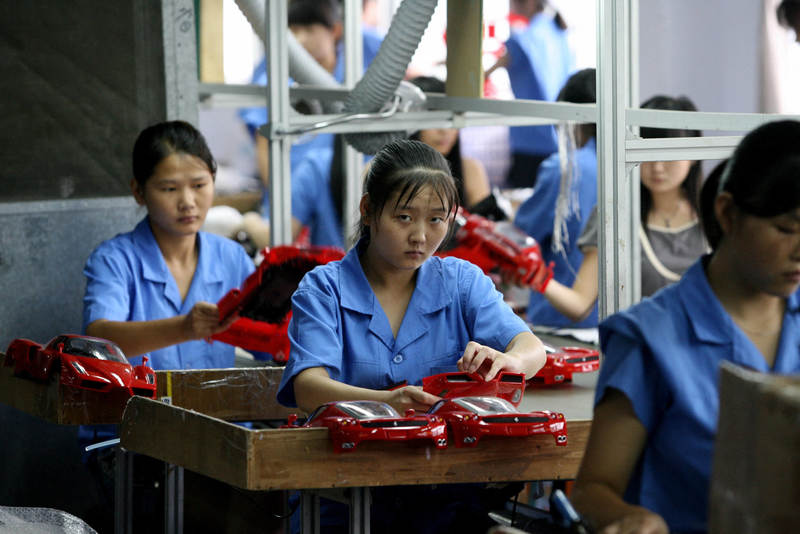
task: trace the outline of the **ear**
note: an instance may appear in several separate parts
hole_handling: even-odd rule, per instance
[[[143,206],[145,205],[144,191],[140,188],[139,184],[135,178],[132,178],[130,182],[130,187],[133,195],[138,205]]]
[[[720,227],[724,234],[729,234],[732,229],[736,215],[738,211],[731,193],[726,191],[722,191],[715,197],[714,209],[715,215]]]
[[[369,197],[365,193],[361,198],[359,205],[359,210],[361,219],[363,224],[365,224],[369,217]]]
[[[343,37],[344,30],[342,22],[336,22],[331,29],[335,42],[338,44]]]

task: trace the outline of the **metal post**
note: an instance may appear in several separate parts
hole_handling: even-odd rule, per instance
[[[625,0],[598,0],[598,59],[597,63],[598,149],[599,262],[599,316],[604,318],[619,310],[630,306],[633,302],[633,275],[632,254],[634,240],[632,204],[632,192],[625,163],[625,142],[626,134],[625,115],[627,78],[625,55]]]
[[[115,514],[115,534],[129,534],[133,532],[132,525],[132,500],[133,486],[132,482],[133,470],[133,454],[118,446],[115,453],[115,498],[114,502]]]
[[[631,276],[631,294],[632,302],[637,302],[641,297],[641,251],[638,228],[640,223],[640,165],[631,165],[627,150],[625,153],[626,169],[630,169],[629,188],[630,207],[632,230],[630,253],[632,269]],[[625,43],[628,74],[627,100],[626,104],[628,108],[638,108],[640,99],[639,90],[639,8],[639,0],[627,0],[626,10],[627,18],[627,34],[628,38]],[[627,127],[634,137],[639,132],[638,128]],[[631,122],[626,113],[626,126]]]
[[[193,0],[162,0],[162,22],[164,53],[164,64],[166,99],[166,116],[168,120],[183,120],[198,125],[198,72],[197,67],[195,13]]]
[[[290,160],[291,138],[287,136],[277,135],[276,131],[286,131],[289,121],[289,108],[287,28],[288,16],[287,0],[269,0],[267,4],[266,33],[268,40],[268,85],[267,89],[269,121],[264,132],[269,139],[270,153],[270,220],[270,241],[273,246],[290,243],[292,239],[291,232],[291,179]]]
[[[301,490],[301,501],[300,505],[301,515],[301,534],[320,534],[319,515],[319,496],[314,490]]]
[[[356,487],[349,490],[349,534],[370,534],[370,511],[371,503],[369,487]]]
[[[363,68],[363,43],[361,23],[362,0],[345,0],[344,6],[345,56],[345,75],[344,84],[346,88],[352,89],[361,77]],[[361,177],[363,169],[363,157],[361,153],[348,145],[345,149],[343,160],[345,165],[345,177],[342,213],[342,229],[345,246],[350,246],[349,235],[356,225],[359,218],[358,213],[361,190]]]
[[[183,534],[184,502],[184,468],[177,465],[165,463],[165,486],[164,490],[165,508],[165,530],[166,534]]]

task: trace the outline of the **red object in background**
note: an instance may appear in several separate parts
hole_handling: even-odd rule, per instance
[[[316,409],[302,426],[296,424],[297,418],[294,414],[289,416],[289,421],[285,428],[327,427],[336,453],[354,450],[361,441],[401,441],[425,439],[432,440],[436,448],[442,449],[447,447],[447,426],[443,419],[435,415],[416,413],[412,410],[408,410],[405,416],[400,416],[395,409],[386,403],[374,401],[337,401],[324,404]]]
[[[523,373],[500,372],[491,380],[485,381],[481,375],[477,373],[451,372],[424,377],[422,382],[424,391],[443,398],[448,398],[472,396],[476,397],[481,396],[502,398],[516,406],[521,402],[525,387],[525,377]]]
[[[555,351],[548,352],[546,362],[542,369],[533,377],[528,380],[529,385],[553,385],[571,381],[574,373],[592,372],[599,369],[600,359],[598,350],[579,347],[564,347]]]
[[[303,276],[314,267],[343,258],[344,251],[336,247],[308,246],[294,244],[263,249],[263,259],[256,270],[244,282],[241,288],[229,291],[217,304],[221,321],[236,313],[240,317],[224,332],[214,335],[213,339],[246,349],[271,353],[275,362],[284,363],[288,360],[290,349],[288,334],[288,326],[291,316],[291,297]]]
[[[22,338],[13,340],[6,351],[5,366],[14,366],[14,374],[18,376],[27,376],[40,381],[46,381],[56,372],[62,385],[100,392],[124,391],[131,395],[139,395],[155,399],[156,389],[156,375],[152,368],[148,366],[146,357],[141,365],[132,366],[118,346],[109,340],[73,334],[64,334],[55,337],[44,347],[38,343]]]
[[[499,270],[505,279],[511,280],[518,284],[543,292],[553,275],[552,265],[544,265],[539,245],[535,240],[512,225],[500,225],[481,216],[469,213],[460,207],[456,217],[457,230],[455,234],[456,246],[447,250],[438,252],[437,256],[453,256],[467,260],[479,267],[487,274],[495,269]]]
[[[554,436],[557,446],[567,446],[567,430],[565,418],[562,413],[546,411],[520,412],[509,402],[502,398],[482,396],[472,396],[444,399],[433,406],[428,413],[442,417],[451,429],[456,447],[475,446],[483,436],[527,436],[535,434],[549,434]]]

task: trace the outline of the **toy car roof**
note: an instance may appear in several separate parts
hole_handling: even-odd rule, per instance
[[[525,376],[521,373],[501,372],[491,380],[487,381],[478,373],[451,372],[434,375],[423,378],[423,390],[443,398],[448,398],[468,396],[482,396],[499,397],[506,400],[515,405],[520,404],[525,388]]]

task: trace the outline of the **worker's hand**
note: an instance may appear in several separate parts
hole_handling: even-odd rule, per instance
[[[510,283],[524,287],[528,287],[537,291],[543,293],[548,283],[553,276],[553,262],[546,264],[542,257],[540,248],[537,243],[522,250],[515,259],[513,266],[509,266],[501,269],[501,273],[505,282]]]
[[[430,407],[442,398],[426,392],[419,386],[405,386],[390,391],[389,396],[386,402],[396,409],[400,414],[404,414],[406,410],[411,409],[422,412],[427,411]]]
[[[463,372],[476,372],[482,376],[486,381],[491,380],[502,370],[520,373],[525,371],[520,366],[520,360],[516,358],[487,346],[478,343],[474,341],[470,341],[467,345],[463,354],[457,363],[458,369]]]
[[[661,516],[647,510],[642,510],[624,517],[608,525],[600,531],[600,534],[669,534],[669,530],[665,522]]]
[[[183,327],[184,333],[188,339],[192,340],[199,339],[203,339],[226,330],[238,317],[235,313],[222,322],[220,320],[218,308],[215,304],[204,302],[197,302],[192,308],[189,313],[184,316]]]

